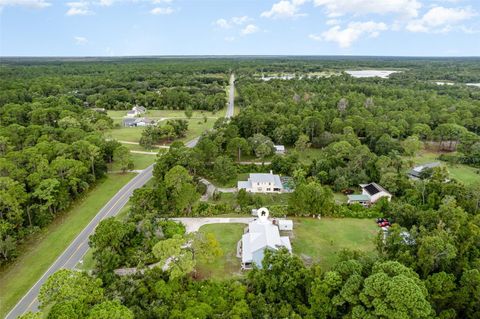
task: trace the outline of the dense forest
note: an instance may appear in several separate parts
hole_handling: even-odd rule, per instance
[[[236,72],[237,103],[241,112],[230,120],[218,119],[213,130],[204,133],[193,149],[178,142],[171,143],[169,151],[157,157],[152,183],[134,192],[126,218],[110,218],[101,222],[91,239],[94,267],[90,273],[62,270],[50,277],[38,295],[44,314],[26,314],[24,318],[170,318],[478,318],[480,313],[480,186],[453,178],[444,167],[433,168],[422,179],[410,180],[405,173],[413,166],[412,159],[423,147],[437,151],[445,162],[460,163],[476,169],[480,168],[480,89],[463,84],[480,81],[480,59],[314,58],[251,58],[238,59],[85,61],[41,62],[11,61],[2,68],[0,150],[1,176],[1,248],[26,236],[33,226],[42,226],[105,172],[105,163],[112,158],[115,142],[102,139],[102,127],[112,125],[106,116],[90,108],[125,109],[136,103],[162,109],[216,109],[220,107],[199,102],[225,91],[230,71]],[[186,233],[184,226],[168,219],[172,217],[214,216],[234,212],[244,215],[264,204],[261,199],[240,190],[232,203],[198,200],[206,192],[203,177],[222,182],[237,178],[239,173],[272,171],[292,177],[295,188],[286,205],[269,205],[272,215],[369,218],[386,217],[393,222],[387,233],[379,231],[373,255],[350,249],[338,251],[338,260],[333,266],[306,265],[300,257],[285,250],[266,253],[261,267],[231,279],[199,278],[196,266],[222,253],[217,238],[201,233]],[[377,182],[394,194],[391,203],[383,199],[371,207],[335,203],[334,193],[368,182]],[[386,79],[374,78],[357,79],[342,72],[354,68],[385,68],[402,70]],[[262,81],[261,74],[293,73],[294,79]],[[287,156],[273,155],[276,143],[287,145]],[[182,134],[182,122],[170,122],[172,133]],[[336,75],[307,77],[311,72],[340,72]],[[244,165],[244,158],[259,160],[263,165]],[[456,85],[444,86],[434,83],[443,80],[456,81]],[[159,96],[152,105],[145,102],[152,93]],[[171,100],[163,98],[168,90],[176,97]],[[304,161],[304,153],[314,151],[314,156]],[[121,276],[121,269],[139,270]]]

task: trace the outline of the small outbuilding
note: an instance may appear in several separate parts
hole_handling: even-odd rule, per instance
[[[428,163],[420,165],[414,167],[408,172],[408,176],[412,179],[416,180],[424,178],[425,174],[425,172],[441,165],[441,163],[439,162],[431,162],[433,163]]]
[[[287,152],[285,150],[285,146],[283,145],[274,145],[275,150],[275,154],[282,155],[283,155]]]
[[[291,220],[280,219],[277,223],[279,230],[282,230],[289,231],[293,230],[293,221]]]

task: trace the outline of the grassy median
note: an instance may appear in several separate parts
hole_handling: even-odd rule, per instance
[[[71,209],[60,216],[51,224],[40,232],[29,239],[26,243],[22,245],[20,257],[15,262],[0,270],[0,318],[4,318],[10,310],[35,283],[81,231],[107,202],[136,174],[108,174],[108,176],[95,187],[81,198],[74,203]]]

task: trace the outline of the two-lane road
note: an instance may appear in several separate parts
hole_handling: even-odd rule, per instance
[[[127,203],[135,190],[143,186],[151,179],[153,170],[153,164],[152,164],[136,176],[121,189],[98,213],[50,267],[34,285],[23,297],[7,315],[5,319],[14,319],[28,311],[37,311],[39,303],[37,297],[41,287],[48,277],[60,269],[74,269],[77,264],[82,260],[89,248],[88,243],[89,236],[94,233],[95,229],[102,219],[117,215]],[[234,115],[234,84],[235,78],[233,73],[230,78],[230,83],[229,100],[225,117],[229,119]],[[199,137],[198,137],[184,144],[192,149],[197,144]]]
[[[230,77],[229,96],[229,98],[227,107],[226,116],[224,116],[228,119],[232,118],[234,115],[234,109],[235,89],[235,75],[232,73]]]
[[[151,165],[137,175],[118,192],[114,196],[99,212],[73,241],[27,293],[15,306],[6,317],[8,319],[14,319],[28,311],[36,311],[38,308],[38,301],[37,297],[41,287],[48,277],[58,270],[63,268],[68,269],[73,269],[76,265],[83,257],[89,248],[88,243],[89,236],[93,233],[100,221],[106,218],[116,215],[125,205],[128,201],[134,190],[141,187],[147,183],[152,176],[153,165]]]

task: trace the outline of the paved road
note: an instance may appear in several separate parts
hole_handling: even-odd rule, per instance
[[[234,116],[234,108],[235,88],[235,76],[232,72],[230,79],[230,82],[229,99],[225,118],[229,119]]]
[[[134,190],[141,187],[147,183],[152,176],[153,168],[152,164],[136,176],[119,191],[99,212],[82,231],[42,276],[6,316],[6,319],[14,319],[28,311],[37,311],[39,303],[37,297],[41,287],[48,277],[60,269],[74,269],[80,260],[82,260],[89,248],[88,243],[89,236],[94,233],[96,227],[100,221],[106,218],[117,215],[120,211],[127,203]],[[233,93],[234,91],[234,75],[232,74],[230,80],[230,90],[229,103],[226,114],[226,118],[233,117],[234,101]],[[184,144],[188,147],[194,148],[200,139],[198,137]]]
[[[42,276],[35,284],[10,312],[6,317],[8,319],[16,318],[25,312],[30,311],[36,311],[38,308],[38,303],[37,296],[41,286],[47,279],[51,275],[58,270],[63,268],[68,269],[73,269],[76,265],[83,257],[89,248],[88,243],[88,238],[94,231],[99,222],[104,219],[116,215],[124,206],[128,201],[134,190],[144,185],[152,177],[153,165],[150,165],[127,184],[107,203],[66,249]]]

